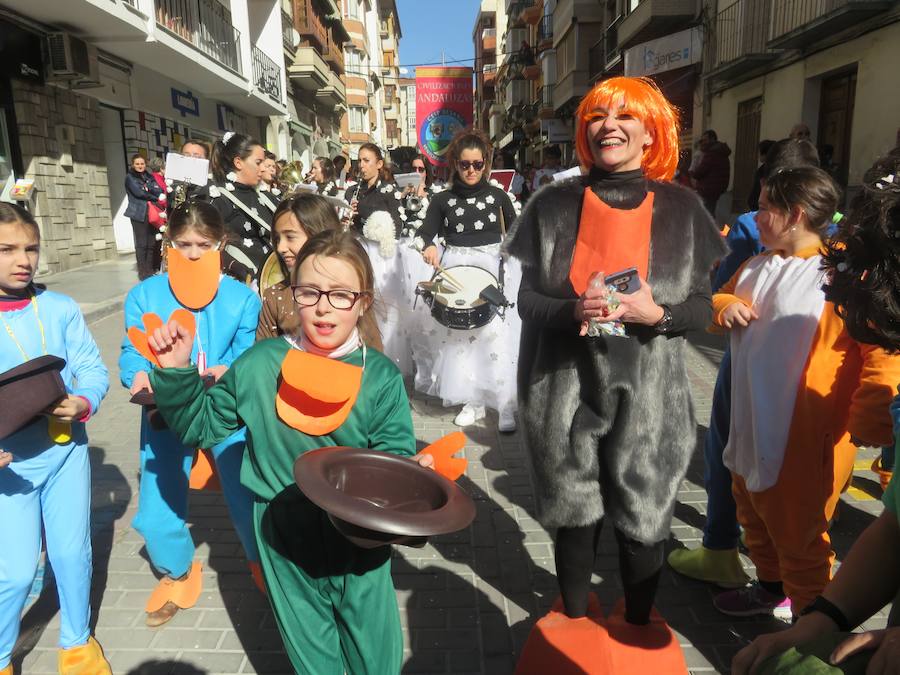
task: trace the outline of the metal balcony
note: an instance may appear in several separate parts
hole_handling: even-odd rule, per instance
[[[628,16],[623,19],[619,27],[618,36],[618,47],[622,49],[657,38],[684,28],[694,19],[697,6],[696,0],[642,0]]]
[[[496,51],[496,28],[488,28],[482,30],[482,47],[484,51]]]
[[[767,44],[770,16],[770,0],[739,0],[716,15],[715,43],[716,51],[715,66],[708,77],[721,82],[727,82],[756,67],[770,62],[777,58],[777,53],[768,48]]]
[[[281,15],[282,21],[282,29],[283,47],[292,53],[297,45],[297,40],[298,36],[293,24],[293,16],[282,9]]]
[[[193,45],[207,55],[237,73],[242,73],[239,53],[240,33],[233,25],[230,11],[216,0],[157,0],[156,11],[157,24]]]
[[[253,82],[257,89],[278,103],[282,103],[281,88],[281,68],[267,55],[254,45],[252,52],[252,62]]]
[[[768,45],[775,48],[802,49],[831,35],[872,17],[890,8],[895,3],[887,0],[781,0],[773,4],[770,37]]]
[[[551,48],[553,44],[554,33],[553,28],[553,19],[552,15],[544,15],[541,20],[538,30],[538,45],[540,49],[544,49]]]
[[[536,25],[540,20],[543,14],[544,0],[535,0],[533,3],[523,8],[522,13],[522,20],[526,23],[533,25]]]
[[[555,117],[555,111],[553,103],[553,85],[545,85],[540,89],[539,110],[539,117],[542,119],[549,119]]]

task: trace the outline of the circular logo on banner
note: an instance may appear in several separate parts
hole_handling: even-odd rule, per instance
[[[465,127],[465,122],[462,116],[454,110],[448,109],[438,109],[428,115],[420,128],[419,135],[420,146],[432,162],[438,164],[445,164],[444,155],[454,135]]]

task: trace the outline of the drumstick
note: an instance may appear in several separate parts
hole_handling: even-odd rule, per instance
[[[439,274],[443,276],[444,279],[450,282],[460,291],[464,290],[464,286],[446,271],[446,269],[442,267],[438,264],[436,264],[436,268]]]

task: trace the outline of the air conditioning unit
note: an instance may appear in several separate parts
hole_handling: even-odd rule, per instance
[[[70,81],[73,88],[86,88],[100,86],[98,51],[96,47],[66,32],[48,33],[47,39],[48,55],[48,81]]]

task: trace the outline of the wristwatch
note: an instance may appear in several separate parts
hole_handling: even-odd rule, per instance
[[[830,618],[841,632],[851,632],[853,628],[843,611],[833,603],[819,595],[800,612],[800,617],[814,612],[818,612],[823,614]]]
[[[663,310],[663,316],[653,327],[657,332],[662,334],[666,333],[671,329],[673,318],[670,308],[666,305],[660,305]]]

